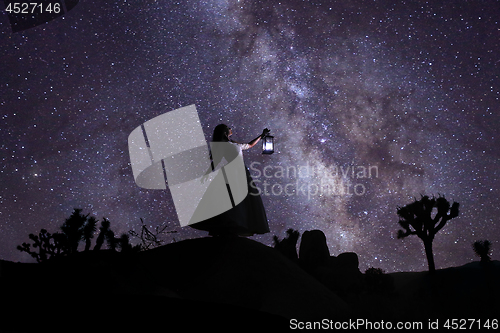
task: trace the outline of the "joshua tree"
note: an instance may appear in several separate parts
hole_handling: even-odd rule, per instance
[[[101,223],[100,232],[96,240],[96,243],[94,247],[94,250],[100,250],[103,244],[106,237],[109,233],[111,231],[110,228],[110,221],[105,218],[103,218],[103,220]]]
[[[34,244],[24,243],[16,248],[22,252],[26,252],[39,262],[43,262],[53,257],[63,254],[67,253],[67,247],[66,236],[61,233],[57,233],[51,234],[45,229],[41,229],[38,235],[29,234],[29,238],[33,241]],[[38,247],[38,251],[34,250]],[[31,246],[33,246],[33,251],[31,247]]]
[[[31,250],[31,244],[27,243],[24,243],[16,248],[20,251],[26,252],[39,262],[42,262],[48,259],[53,255],[54,251],[54,247],[51,243],[52,235],[45,230],[46,229],[41,229],[39,235],[29,234],[29,238],[33,241],[33,248],[39,248],[38,252]]]
[[[52,234],[42,228],[38,235],[30,234],[29,237],[33,244],[25,243],[16,247],[18,250],[28,253],[40,263],[58,255],[64,255],[74,253],[78,251],[78,246],[81,240],[85,240],[85,251],[90,250],[92,239],[96,230],[97,220],[91,216],[82,214],[82,209],[75,208],[71,216],[67,218],[60,228],[62,232],[57,232]],[[136,251],[136,248],[131,246],[127,239],[120,240],[114,237],[114,233],[110,228],[110,222],[104,218],[101,224],[100,232],[97,238],[94,250],[99,250],[106,239],[109,248],[115,250],[117,246],[127,250],[130,248]]]
[[[457,217],[459,213],[459,203],[455,202],[450,208],[450,203],[442,196],[430,198],[427,196],[423,196],[420,200],[398,208],[397,213],[400,218],[399,223],[404,230],[398,230],[398,238],[404,238],[411,235],[417,235],[423,242],[430,272],[435,272],[435,267],[433,255],[432,244],[435,234],[451,219]],[[433,210],[436,208],[437,212]],[[432,215],[435,213],[434,218]]]
[[[485,263],[490,261],[491,260],[489,255],[491,248],[491,243],[487,240],[483,240],[481,241],[477,241],[473,243],[473,247],[474,251],[481,259],[481,263]]]
[[[82,237],[84,241],[85,239],[85,251],[91,250],[90,249],[91,244],[91,240],[93,237],[94,233],[96,229],[97,220],[92,216],[93,217],[88,218],[83,227],[82,228]]]
[[[82,215],[82,209],[75,208],[72,214],[64,223],[60,228],[63,233],[66,237],[68,249],[68,252],[71,253],[77,252],[78,246],[80,241],[83,237],[84,226],[87,220],[88,215]]]

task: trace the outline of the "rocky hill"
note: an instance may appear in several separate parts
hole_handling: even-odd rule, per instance
[[[140,329],[150,325],[168,327],[178,325],[188,328],[235,327],[288,327],[288,319],[297,318],[311,320],[326,318],[346,318],[350,314],[349,306],[335,294],[276,250],[249,239],[216,237],[186,240],[139,253],[129,254],[107,251],[80,252],[68,257],[60,258],[41,264],[0,262],[0,290],[4,304],[10,305],[0,324],[4,329],[25,331],[38,330],[42,328],[65,331],[96,329],[108,327],[129,329],[133,327]]]
[[[363,274],[358,270],[358,257],[354,252],[330,256],[319,233],[309,233],[298,256],[292,252],[294,241],[287,251],[272,248],[252,240],[238,237],[216,237],[185,240],[138,253],[121,253],[108,250],[79,252],[67,257],[56,258],[41,264],[15,263],[0,260],[0,295],[3,307],[0,322],[0,332],[30,332],[42,330],[67,332],[142,331],[153,329],[167,331],[171,328],[196,329],[225,328],[233,330],[243,328],[284,330],[290,327],[290,320],[309,322],[326,319],[339,322],[354,319],[386,321],[419,320],[427,326],[428,320],[454,318],[495,319],[500,311],[498,300],[500,296],[500,263],[496,261],[483,264],[477,262],[458,267],[437,270],[433,276],[427,272],[383,274],[379,269]]]

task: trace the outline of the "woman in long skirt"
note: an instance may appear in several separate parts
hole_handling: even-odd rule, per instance
[[[223,235],[252,236],[250,235],[269,233],[269,227],[267,218],[260,194],[251,177],[248,169],[245,165],[246,178],[246,182],[248,189],[248,193],[243,200],[232,208],[223,213],[206,220],[190,225],[195,229],[208,231],[210,235],[216,236]],[[215,127],[212,140],[213,143],[231,143],[232,152],[230,157],[224,155],[217,152],[212,149],[211,155],[212,163],[212,169],[219,164],[223,157],[228,161],[234,159],[236,154],[242,154],[242,151],[254,147],[263,137],[269,133],[269,129],[264,129],[261,135],[249,142],[245,144],[235,142],[229,138],[233,134],[231,128],[223,124],[221,124]],[[226,155],[228,150],[226,148]]]

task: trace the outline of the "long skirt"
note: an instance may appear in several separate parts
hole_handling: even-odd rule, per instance
[[[231,209],[223,213],[206,220],[190,225],[193,228],[200,230],[208,231],[210,235],[227,235],[250,236],[256,234],[264,234],[270,232],[267,218],[261,197],[258,189],[254,184],[248,169],[245,167],[248,187],[248,194],[243,201]]]

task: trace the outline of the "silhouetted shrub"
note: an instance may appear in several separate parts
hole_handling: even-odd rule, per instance
[[[120,252],[137,252],[141,250],[141,245],[137,245],[133,246],[131,243],[130,245],[129,236],[127,233],[123,233],[117,240],[118,247],[120,248]]]
[[[476,255],[480,257],[482,263],[485,263],[490,261],[491,260],[490,256],[491,244],[488,240],[481,240],[473,243],[473,248]]]
[[[376,268],[372,267],[366,270],[365,273],[368,276],[379,276],[384,274],[386,272],[382,269],[380,268]]]
[[[390,292],[390,291],[394,290],[394,280],[392,276],[386,275],[384,271],[380,268],[375,268],[371,267],[365,271],[364,275],[367,292],[370,293]]]
[[[85,242],[85,251],[89,251],[91,246],[91,240],[93,237],[95,230],[96,232],[96,228],[97,220],[93,217],[89,217],[91,218],[88,218],[82,229],[82,238]]]
[[[100,232],[96,240],[96,243],[94,247],[94,250],[100,250],[103,244],[106,237],[110,230],[110,221],[105,218],[103,218],[103,220],[101,223],[101,227],[99,228]]]
[[[159,239],[159,236],[165,234],[175,233],[178,231],[166,231],[167,225],[165,224],[157,227],[152,231],[145,225],[143,220],[141,217],[141,230],[140,234],[132,230],[128,232],[131,236],[141,239],[140,247],[141,245],[141,250],[146,250],[160,246],[163,244],[163,240]]]

